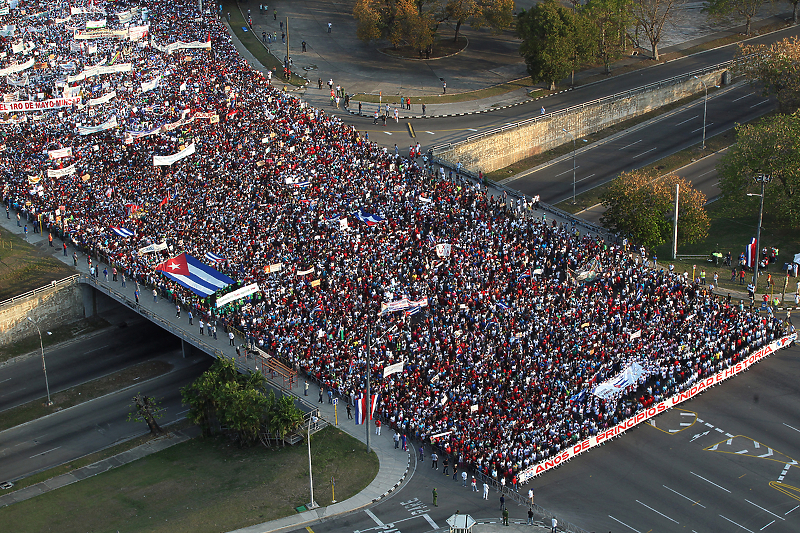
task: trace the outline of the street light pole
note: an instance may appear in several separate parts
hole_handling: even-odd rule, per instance
[[[760,253],[760,236],[763,217],[764,198],[765,190],[765,184],[771,181],[771,177],[764,174],[759,174],[752,179],[761,184],[760,203],[759,217],[756,240],[756,251],[754,261],[754,274],[753,278],[754,294],[757,292],[757,286],[759,265]]]
[[[371,453],[370,440],[370,435],[371,403],[371,392],[370,388],[371,382],[371,364],[370,360],[371,350],[371,329],[367,334],[366,377],[366,399],[367,409],[365,426],[366,428],[366,439],[367,453]]]
[[[43,370],[45,378],[47,397],[47,406],[53,405],[50,397],[49,386],[47,375],[45,357],[41,332],[37,322],[33,320],[29,315],[26,319],[34,324],[36,328],[39,335],[42,360]]]
[[[708,87],[702,78],[697,76],[693,76],[693,78],[699,80],[702,84],[704,88],[705,94],[704,103],[704,107],[702,137],[702,150],[705,150],[706,144],[705,142],[706,138],[706,129],[707,107],[708,91]]]
[[[313,485],[312,463],[310,441],[310,431],[314,415],[312,414],[309,418],[308,423],[307,438],[309,469],[310,493],[311,498],[309,506],[316,509],[317,505],[314,498]]]
[[[573,134],[566,130],[567,129],[562,128],[562,131],[568,134],[572,138],[573,142],[573,173],[572,171],[573,179],[573,192],[572,205],[576,204],[576,140]]]

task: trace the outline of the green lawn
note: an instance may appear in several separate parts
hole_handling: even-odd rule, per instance
[[[157,453],[103,474],[0,510],[2,530],[17,533],[55,531],[62,533],[95,531],[193,533],[227,531],[293,514],[295,508],[309,501],[307,449],[304,444],[271,451],[261,446],[243,449],[222,438],[198,438]],[[367,455],[364,445],[334,427],[329,427],[312,437],[315,489],[315,500],[322,506],[331,502],[330,478],[335,475],[337,501],[346,500],[368,485],[377,474],[378,462],[374,453]]]
[[[77,273],[72,267],[68,266],[52,256],[54,249],[46,246],[42,249],[28,243],[23,238],[0,227],[0,301],[26,292],[48,284],[53,280],[59,280]],[[61,246],[60,240],[54,239],[54,246]]]

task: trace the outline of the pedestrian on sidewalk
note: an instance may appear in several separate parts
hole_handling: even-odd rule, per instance
[[[463,487],[467,487],[467,483],[468,475],[466,471],[467,470],[463,470],[461,475],[462,479],[462,483]]]
[[[122,288],[125,288],[126,286],[126,278],[124,270],[121,275],[121,284]]]
[[[401,446],[403,451],[407,451],[408,450],[407,445],[407,437],[404,432],[401,436]]]
[[[478,491],[477,486],[477,482],[475,477],[473,475],[471,482],[471,484],[472,492],[476,492]]]
[[[323,403],[324,386],[320,386],[318,403]]]
[[[426,106],[423,102],[422,107],[422,115],[425,116],[426,114]]]
[[[442,82],[443,90],[443,94],[446,94],[446,82],[444,79]]]
[[[49,247],[53,247],[53,239],[52,232],[49,232],[48,239],[49,243]]]
[[[307,381],[308,380],[304,381],[304,396],[308,396],[309,385]]]
[[[327,33],[332,33],[332,23],[330,22],[328,22],[327,27]]]
[[[27,223],[24,227],[24,238],[27,239],[28,229]]]
[[[489,487],[488,483],[484,482],[483,485],[483,499],[488,501]]]
[[[503,510],[506,508],[505,505],[505,498],[503,494],[501,494],[500,499],[500,509]]]
[[[435,488],[433,488],[432,493],[433,501],[433,505],[436,507],[438,507],[438,496],[437,489]]]
[[[115,266],[112,269],[112,280],[115,282],[119,281],[118,280],[117,278],[118,272]]]
[[[213,325],[212,328],[212,333],[214,340],[217,340],[217,329],[216,325]]]
[[[180,318],[181,312],[181,310],[180,305],[176,305],[176,318]]]
[[[204,326],[203,321],[201,318],[199,321],[199,325],[200,335],[203,336],[204,332]]]
[[[346,407],[347,417],[347,419],[353,419],[352,413],[352,409],[350,404],[348,403]]]
[[[230,330],[228,334],[229,338],[229,344],[230,346],[234,346],[235,345],[234,340],[234,333],[231,331]]]
[[[533,518],[534,514],[531,506],[528,511],[528,518],[527,525],[533,525]]]
[[[157,303],[158,297],[158,293],[156,288],[153,288],[152,294],[153,294],[154,303]]]
[[[135,300],[136,304],[139,304],[139,294],[140,294],[138,289],[137,288],[134,292]]]
[[[393,440],[395,445],[395,449],[398,449],[399,447],[399,443],[400,439],[399,434],[395,431],[393,436]]]
[[[534,489],[532,488],[530,488],[528,492],[528,498],[532,506],[534,503]]]
[[[502,515],[503,524],[504,526],[508,526],[509,524],[509,520],[508,522],[509,516],[509,514],[508,509],[504,509]]]
[[[378,419],[376,419],[375,422],[375,434],[378,436],[382,435],[381,434],[381,421]]]
[[[554,516],[551,521],[551,527],[552,525],[551,533],[557,533],[557,527],[558,523],[556,518]]]
[[[449,459],[447,455],[445,455],[443,461],[443,475],[448,475],[449,463]]]
[[[433,469],[437,469],[438,471],[438,455],[437,455],[434,450],[431,455],[431,468]]]
[[[188,317],[190,327],[192,324],[193,326],[193,315],[190,309],[188,312]]]
[[[424,462],[424,445],[423,445],[419,447],[419,460],[420,462]]]

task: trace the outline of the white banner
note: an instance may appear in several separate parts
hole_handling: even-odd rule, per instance
[[[283,267],[282,263],[275,263],[277,264],[272,264],[264,268],[265,273],[274,273],[279,272],[281,271]]]
[[[176,50],[189,49],[211,49],[211,41],[201,42],[198,41],[188,42],[179,41],[165,46],[161,46],[154,42],[153,47],[160,51],[170,54]]]
[[[436,244],[436,251],[437,257],[442,258],[449,257],[451,253],[451,244],[448,243]]]
[[[780,349],[787,347],[797,339],[797,333],[792,333],[752,353],[744,360],[714,375],[697,382],[688,389],[666,400],[641,411],[614,427],[601,432],[564,450],[558,455],[530,467],[519,474],[518,478],[520,483],[525,483],[532,478],[556,467],[583,452],[604,443],[609,440],[669,409],[692,398],[710,388],[746,370],[751,366]]]
[[[243,298],[260,290],[257,282],[249,285],[241,287],[240,288],[217,299],[216,303],[216,307],[220,307],[228,303],[238,299]]]
[[[63,177],[61,176],[71,175],[76,173],[76,168],[75,164],[74,164],[62,169],[48,169],[47,172],[48,177],[52,178]]]
[[[49,159],[53,160],[61,158],[69,157],[73,157],[73,147],[67,147],[60,149],[52,150],[48,151]]]
[[[69,107],[74,104],[79,104],[82,98],[78,96],[76,97],[51,99],[39,101],[26,101],[6,102],[0,103],[0,112],[6,113],[35,111],[39,111]]]
[[[29,60],[23,63],[9,66],[4,69],[0,69],[0,76],[6,76],[9,74],[14,74],[26,70],[30,68],[35,64],[35,60],[31,57]]]
[[[173,155],[167,156],[153,156],[153,166],[169,166],[176,162],[185,158],[195,153],[195,143],[189,144],[189,146]]]
[[[87,135],[98,132],[114,128],[118,126],[116,116],[113,116],[112,118],[101,124],[96,126],[78,127],[78,131],[80,135]]]
[[[616,376],[605,381],[596,387],[592,393],[596,396],[603,399],[609,399],[618,394],[622,394],[626,388],[637,383],[639,379],[644,376],[651,375],[638,362],[634,362],[627,366]]]
[[[129,32],[125,29],[114,30],[106,29],[98,29],[94,30],[78,31],[73,34],[73,38],[77,40],[106,39],[116,39],[120,40],[126,38]]]
[[[77,81],[81,81],[88,77],[124,72],[130,72],[132,69],[132,63],[122,63],[120,64],[107,66],[105,65],[101,65],[89,68],[78,74],[66,76],[69,84]]]
[[[136,41],[145,38],[149,33],[149,25],[144,25],[142,26],[131,26],[128,30],[128,38],[132,41]]]
[[[304,271],[297,271],[297,275],[300,276],[301,276],[313,273],[314,271],[314,267]]]
[[[12,37],[15,31],[16,27],[15,25],[4,25],[0,30],[0,36],[7,37]]]
[[[404,367],[405,361],[402,361],[389,366],[384,367],[383,373],[383,377],[385,378],[393,374],[398,373],[402,373]]]
[[[105,19],[100,19],[102,20],[90,21],[86,20],[86,29],[94,29],[105,28],[107,24],[107,20]]]
[[[108,102],[116,97],[116,90],[106,94],[101,97],[89,100],[87,105],[91,106],[103,104]]]
[[[141,82],[141,90],[143,94],[158,87],[160,82],[160,76],[159,76],[148,82]]]
[[[167,249],[167,245],[165,240],[165,242],[158,244],[152,244],[139,249],[137,254],[142,255],[148,253],[156,252],[161,251]]]

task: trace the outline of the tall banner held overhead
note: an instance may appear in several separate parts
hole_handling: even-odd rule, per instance
[[[193,141],[189,146],[180,151],[175,154],[168,156],[153,156],[153,166],[169,166],[176,162],[185,158],[195,153],[195,144]]]

